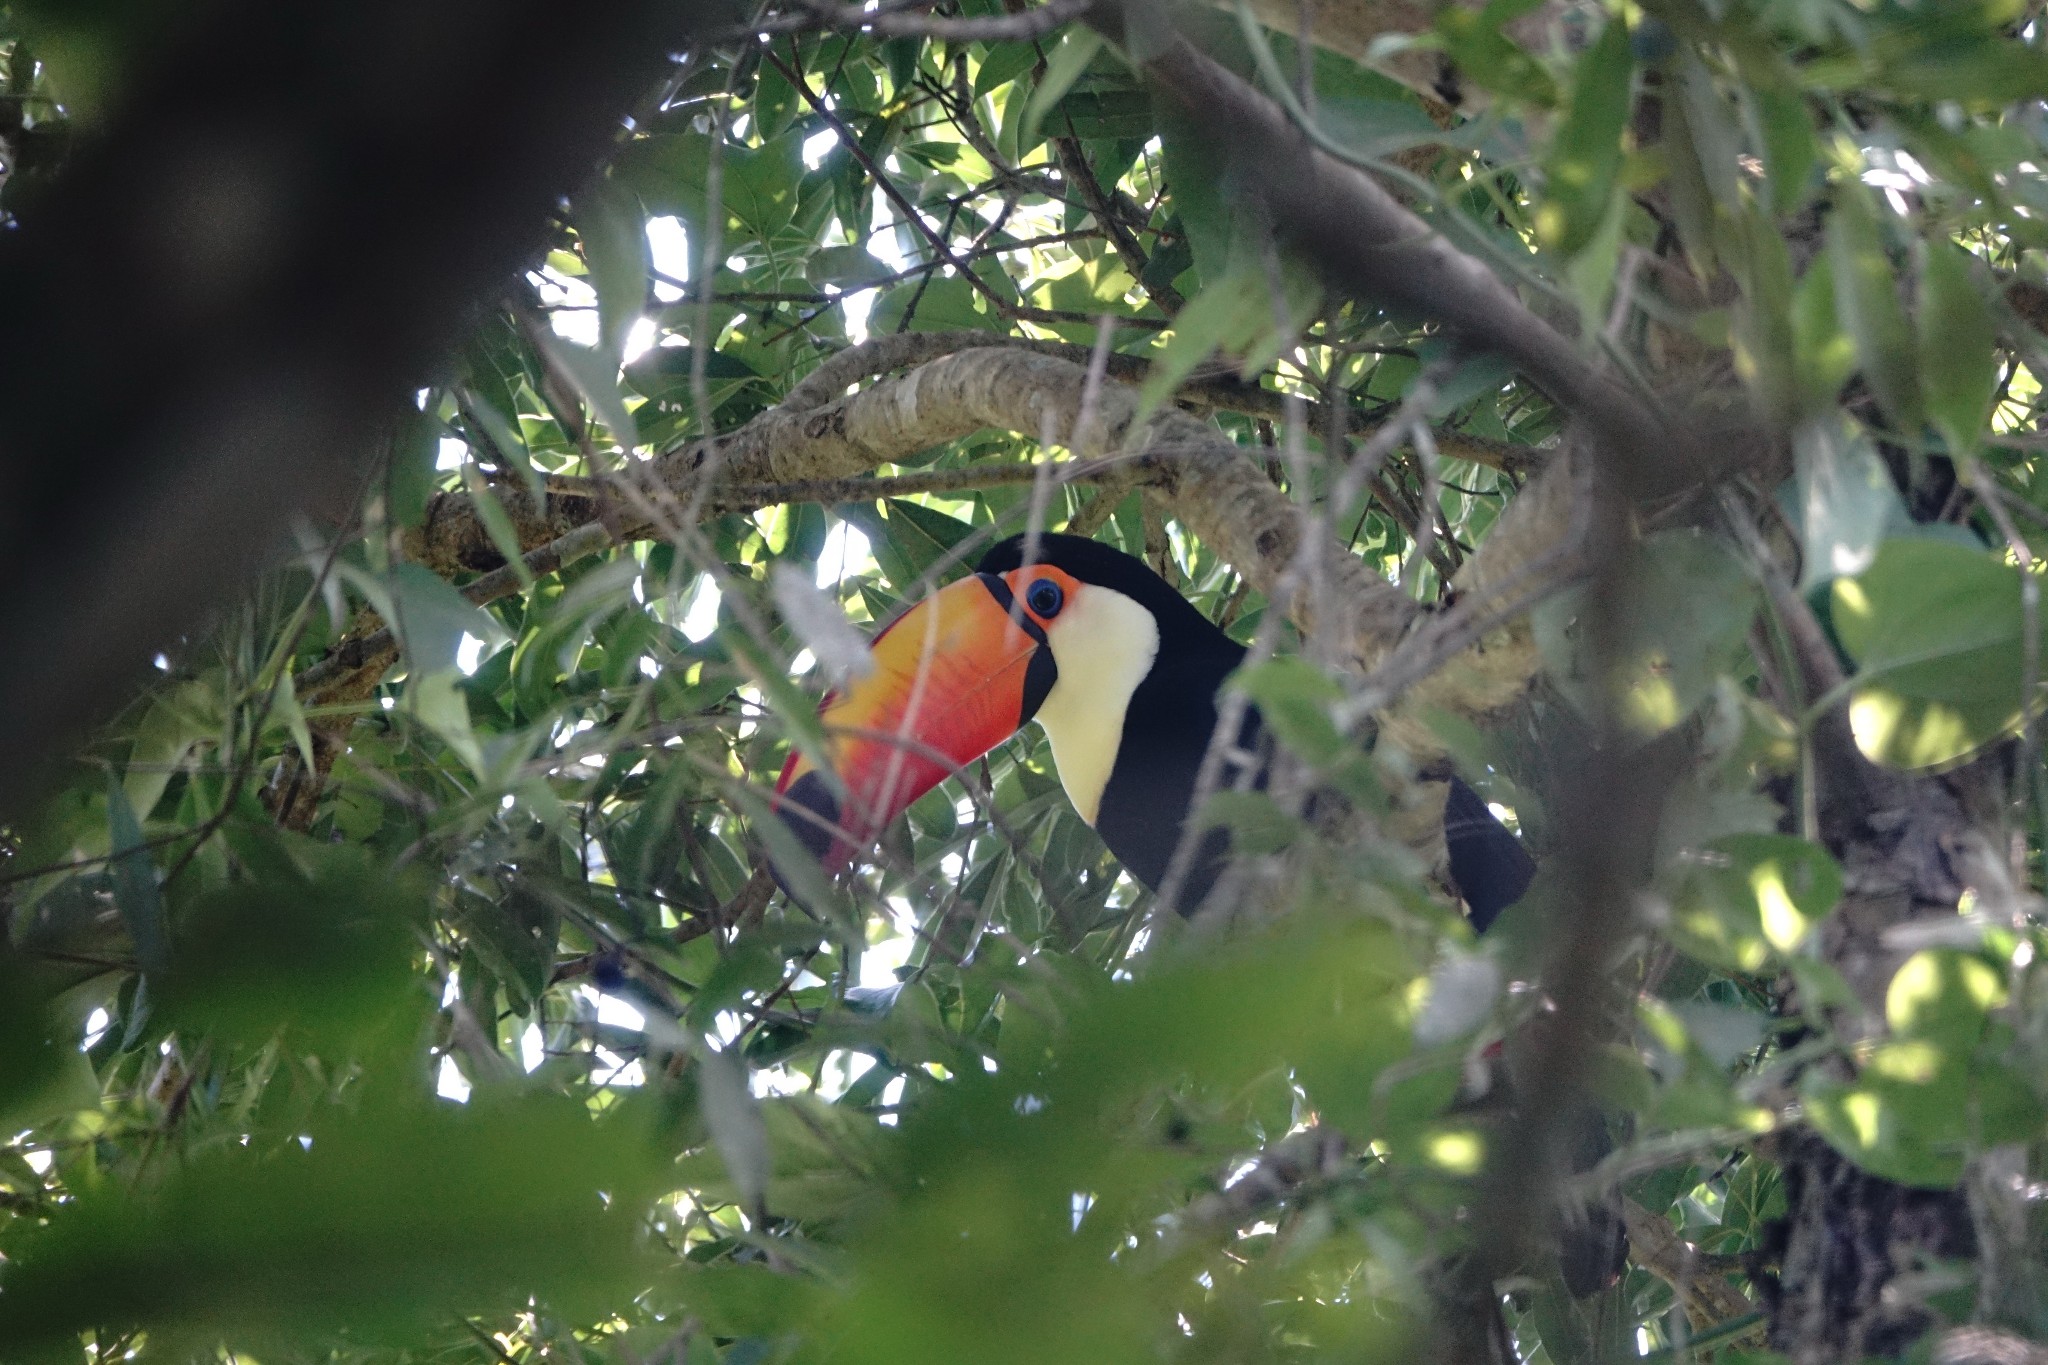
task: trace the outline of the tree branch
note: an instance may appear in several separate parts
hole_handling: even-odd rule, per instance
[[[1597,370],[1577,345],[1537,316],[1484,264],[1460,251],[1365,173],[1315,148],[1277,105],[1169,28],[1161,10],[1140,10],[1126,0],[1104,0],[1088,19],[1140,58],[1141,69],[1187,120],[1228,151],[1235,174],[1257,194],[1282,241],[1315,267],[1333,289],[1441,322],[1466,343],[1505,358],[1568,412],[1591,425],[1605,445],[1638,459],[1656,451],[1665,476],[1691,477],[1705,466],[1689,432],[1665,419],[1647,399]]]

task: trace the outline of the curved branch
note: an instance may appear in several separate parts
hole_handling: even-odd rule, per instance
[[[1017,348],[981,347],[953,352],[829,402],[772,409],[721,439],[717,483],[700,497],[705,516],[747,510],[797,498],[850,499],[1026,480],[1044,466],[1022,464],[871,480],[866,472],[989,427],[1039,439],[1050,430],[1082,457],[1109,457],[1094,469],[1062,469],[1062,476],[1127,481],[1156,490],[1174,516],[1358,673],[1386,685],[1384,699],[1410,694],[1383,724],[1399,743],[1421,757],[1441,749],[1419,718],[1434,708],[1481,716],[1518,698],[1537,664],[1525,630],[1510,627],[1531,582],[1561,582],[1575,569],[1559,556],[1573,534],[1571,462],[1537,479],[1515,498],[1455,583],[1462,597],[1454,614],[1434,619],[1355,557],[1324,544],[1321,577],[1294,573],[1304,534],[1320,533],[1247,452],[1195,417],[1170,409],[1138,424],[1137,391],[1122,383],[1104,383],[1080,434],[1088,372],[1065,358]],[[541,504],[516,487],[499,490],[525,548],[528,573],[544,573],[616,541],[646,538],[657,529],[647,519],[620,518],[621,502],[674,514],[698,501],[702,443],[667,451],[617,477],[631,479],[630,498],[605,498],[596,483],[551,488]],[[504,564],[473,502],[465,495],[442,495],[425,527],[407,536],[407,554],[447,577],[487,570],[464,590],[484,602],[513,591],[521,577]],[[300,680],[321,693],[392,656],[357,641]],[[870,370],[925,353],[932,343],[896,336],[859,358]],[[851,356],[835,358],[834,386],[855,373]],[[609,529],[597,520],[600,505],[612,510]],[[1470,666],[1442,667],[1461,654]]]

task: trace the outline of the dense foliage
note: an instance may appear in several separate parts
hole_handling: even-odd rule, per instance
[[[1805,0],[1445,7],[1431,28],[1307,47],[1232,8],[1183,16],[1208,49],[1495,273],[1620,383],[1667,393],[1756,447],[1695,488],[1676,470],[1633,509],[1622,647],[1587,661],[1588,588],[1557,586],[1520,625],[1543,671],[1512,709],[1429,716],[1431,755],[1380,744],[1350,705],[1360,681],[1184,522],[1167,491],[1117,470],[1017,477],[1073,432],[987,428],[875,454],[872,484],[716,486],[651,505],[619,471],[756,420],[831,353],[893,333],[965,330],[1067,345],[1092,379],[1198,412],[1356,558],[1437,607],[1516,497],[1564,454],[1572,414],[1469,336],[1329,289],[1206,130],[1144,79],[1141,19],[1114,45],[1080,24],[980,39],[944,25],[1006,12],[975,0],[872,30],[796,5],[686,51],[393,432],[357,505],[272,528],[288,560],[157,659],[158,675],[5,830],[0,993],[0,1359],[69,1360],[1210,1361],[1411,1359],[1513,1118],[1453,1098],[1540,1007],[1544,928],[1582,893],[1552,871],[1494,935],[1475,939],[1416,851],[1377,827],[1421,759],[1450,755],[1547,865],[1569,836],[1553,768],[1605,722],[1674,765],[1611,970],[1628,995],[1587,1067],[1623,1141],[1599,1172],[1685,1251],[1644,1240],[1615,1290],[1575,1302],[1540,1264],[1503,1283],[1506,1319],[1527,1360],[1761,1350],[1789,1214],[1783,1163],[1810,1141],[1912,1192],[2038,1177],[2048,1093],[2037,905],[2048,780],[2031,726],[2040,679],[2037,545],[2048,515],[2040,430],[2048,61],[2032,4]],[[1278,652],[1243,680],[1301,763],[1369,817],[1337,832],[1277,799],[1236,793],[1215,810],[1268,866],[1259,904],[1225,932],[1163,922],[1068,804],[1034,731],[916,805],[867,869],[797,906],[768,877],[768,791],[839,658],[817,594],[868,630],[1036,515],[1140,554],[1236,637]],[[1886,782],[1975,781],[1977,826],[2006,874],[1901,927],[1876,1029],[1836,912],[1869,862],[1828,829],[1826,718],[1840,718]],[[69,25],[61,7],[0,8],[0,214],[28,218],[149,48],[143,21]],[[1958,1244],[1901,1267],[1916,1320],[2048,1333],[2048,1268],[2024,1200],[2018,1265]],[[524,562],[542,497],[628,535]],[[353,691],[338,657],[389,624],[401,652]],[[1456,65],[1456,89],[1403,85],[1416,60]],[[466,560],[434,550],[455,517],[480,528]],[[1808,633],[1848,680],[1812,691]],[[1366,470],[1350,454],[1390,423],[1405,435]],[[1544,8],[1542,40],[1500,27]]]

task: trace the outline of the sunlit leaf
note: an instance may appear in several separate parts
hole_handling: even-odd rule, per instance
[[[1838,635],[1858,665],[1849,716],[1860,748],[1873,760],[1904,768],[1937,767],[1967,755],[2014,724],[2021,708],[2023,618],[2018,570],[1981,550],[1926,536],[1885,540],[1872,567],[1858,577],[1836,579],[1832,594],[1832,619]]]
[[[1536,228],[1545,245],[1569,256],[1586,246],[1606,214],[1622,159],[1622,133],[1631,104],[1633,62],[1626,25],[1618,17],[1609,19],[1593,44],[1577,64],[1569,110],[1551,141],[1545,169],[1545,200],[1535,216]]]
[[[1973,455],[1988,421],[1999,378],[1994,318],[1979,289],[1969,255],[1949,244],[1935,244],[1923,252],[1918,313],[1919,369],[1929,418],[1956,457]]]

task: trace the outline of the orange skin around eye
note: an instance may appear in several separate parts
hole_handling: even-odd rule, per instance
[[[1068,601],[1083,587],[1068,575],[1045,565],[1001,574],[1018,614],[1005,611],[984,575],[971,576],[941,590],[888,624],[872,644],[874,671],[826,698],[821,711],[828,755],[846,798],[824,797],[818,778],[798,789],[814,768],[802,754],[792,754],[776,785],[787,812],[831,872],[873,841],[898,814],[960,767],[988,752],[1019,729],[1028,671],[1048,621],[1024,605],[1027,588],[1040,577],[1057,581]],[[820,821],[835,818],[840,830],[827,847]],[[787,805],[802,805],[810,815],[788,813]]]

